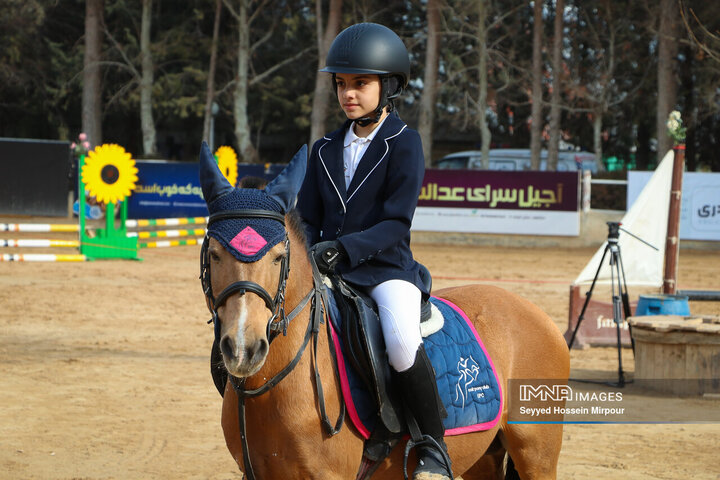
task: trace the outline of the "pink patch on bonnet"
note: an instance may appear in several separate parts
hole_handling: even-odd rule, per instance
[[[252,228],[248,226],[236,235],[230,243],[241,255],[252,256],[261,250],[268,242]]]

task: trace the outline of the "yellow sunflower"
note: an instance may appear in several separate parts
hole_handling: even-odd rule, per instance
[[[91,195],[95,196],[98,202],[105,203],[115,203],[124,200],[135,188],[138,179],[137,174],[138,170],[130,153],[126,152],[121,146],[114,144],[104,144],[89,152],[82,170],[82,179]]]
[[[237,156],[232,147],[226,146],[220,146],[215,153],[218,162],[218,166],[220,170],[232,186],[236,185],[238,173]]]

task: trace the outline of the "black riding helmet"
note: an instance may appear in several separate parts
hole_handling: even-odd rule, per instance
[[[375,74],[380,76],[381,90],[379,103],[373,115],[356,120],[359,125],[364,126],[378,121],[385,106],[389,104],[391,112],[394,108],[393,99],[399,96],[407,85],[410,71],[410,62],[407,50],[402,40],[391,30],[385,26],[373,23],[359,23],[346,28],[336,37],[331,45],[326,58],[326,66],[319,71],[333,73],[333,87],[337,93],[337,88],[335,78],[335,73],[362,74]]]

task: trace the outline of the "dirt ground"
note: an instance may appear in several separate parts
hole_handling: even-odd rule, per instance
[[[197,278],[199,247],[142,250],[143,261],[102,261],[79,263],[0,263],[0,479],[238,479],[242,477],[225,446],[220,424],[221,399],[210,378],[208,360],[213,331],[205,322],[209,317]],[[559,467],[560,479],[720,479],[720,423],[710,424],[566,425]],[[545,310],[564,332],[567,327],[568,287],[595,251],[591,248],[565,250],[442,246],[416,243],[414,253],[434,273],[434,289],[467,283],[495,284],[525,296]],[[720,290],[720,252],[680,250],[679,288]],[[571,353],[573,374],[614,378],[617,370],[616,349],[595,347]],[[720,409],[720,399],[676,399],[670,408],[704,411]],[[720,314],[720,303],[691,303],[692,313]],[[633,375],[632,351],[624,348],[625,370]]]

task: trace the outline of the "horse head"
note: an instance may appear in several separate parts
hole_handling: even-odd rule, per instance
[[[295,199],[304,178],[307,159],[307,147],[303,146],[280,175],[263,189],[236,188],[228,182],[219,169],[207,145],[204,141],[200,153],[200,182],[209,213],[208,228],[201,255],[201,280],[208,307],[213,315],[215,334],[226,368],[231,375],[241,378],[251,376],[261,369],[268,355],[270,342],[278,332],[286,329],[284,307],[290,263],[289,236],[285,224],[286,214],[294,207]]]

